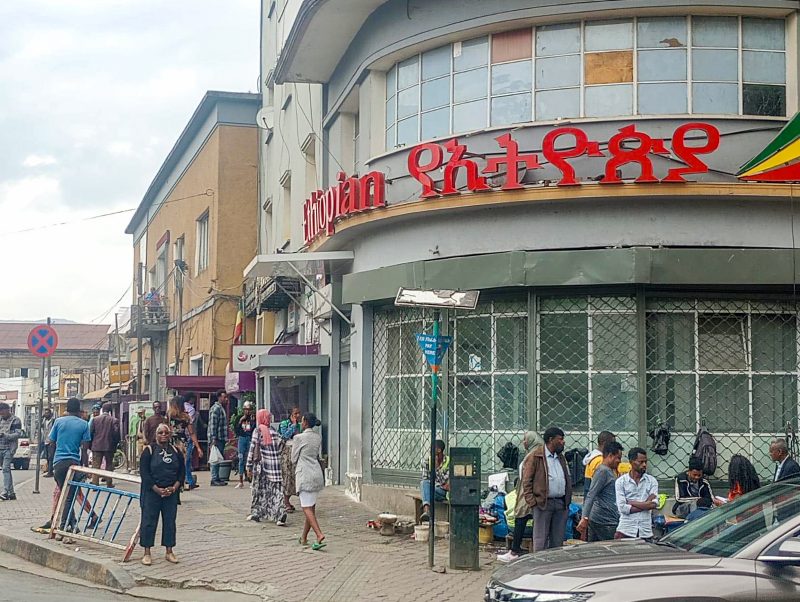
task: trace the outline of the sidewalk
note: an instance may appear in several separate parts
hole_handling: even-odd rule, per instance
[[[181,588],[199,587],[258,595],[264,600],[287,602],[311,601],[315,602],[363,600],[402,601],[413,599],[457,600],[463,602],[483,599],[484,589],[493,565],[489,552],[481,552],[481,571],[436,573],[427,569],[427,545],[413,541],[409,536],[383,537],[365,526],[367,521],[376,518],[377,513],[347,498],[340,488],[327,488],[319,499],[318,516],[329,546],[323,551],[315,552],[297,544],[303,517],[300,510],[290,516],[288,527],[248,522],[245,518],[249,511],[250,489],[234,489],[233,481],[226,487],[208,487],[209,472],[200,472],[200,489],[183,494],[178,516],[178,544],[175,550],[181,561],[176,567],[163,560],[163,548],[155,548],[152,567],[140,565],[141,549],[137,549],[132,560],[124,565],[123,570],[139,584]],[[119,562],[119,552],[105,547],[82,543],[70,546],[47,541],[45,536],[32,534],[29,527],[41,524],[49,515],[54,483],[51,479],[40,479],[40,495],[33,495],[33,471],[14,472],[18,501],[0,502],[0,530],[5,534],[27,540],[38,539],[78,559],[102,563]],[[439,566],[447,565],[448,549],[446,540],[437,545],[436,562]]]

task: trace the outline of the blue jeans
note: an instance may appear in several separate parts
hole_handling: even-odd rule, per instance
[[[13,480],[11,470],[12,461],[14,452],[10,449],[2,449],[0,452],[0,465],[2,466],[3,480],[3,491],[8,495],[14,494]]]
[[[238,439],[238,471],[240,475],[244,475],[248,453],[251,441],[251,436],[240,436]]]
[[[190,487],[195,485],[196,481],[192,472],[192,457],[194,448],[194,444],[192,439],[187,439],[186,450],[185,477],[186,485]]]
[[[689,513],[685,520],[687,522],[689,522],[700,518],[710,511],[711,508],[705,507],[699,507]]]
[[[220,464],[212,464],[210,469],[211,473],[211,482],[219,481],[219,470]],[[222,455],[224,451],[224,442],[220,442],[218,441],[215,445]]]
[[[420,486],[422,501],[422,505],[430,505],[430,487],[429,480],[421,480]],[[447,493],[444,489],[437,485],[435,487],[435,501],[443,501],[446,499]]]

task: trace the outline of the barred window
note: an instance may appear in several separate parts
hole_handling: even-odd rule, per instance
[[[731,455],[746,454],[766,479],[773,473],[767,450],[771,439],[784,434],[787,424],[798,429],[800,337],[797,309],[793,302],[738,299],[675,298],[646,295],[643,308],[632,295],[559,297],[540,295],[531,319],[526,299],[484,302],[474,311],[451,315],[442,327],[454,337],[443,368],[442,405],[438,421],[441,435],[452,445],[480,447],[484,472],[499,469],[496,453],[508,440],[519,446],[522,433],[536,423],[540,432],[553,424],[567,431],[567,448],[593,447],[598,431],[611,429],[625,447],[652,445],[648,437],[640,438],[640,422],[650,430],[666,422],[673,433],[667,456],[651,454],[649,472],[667,480],[685,468],[698,427],[705,425],[715,435],[720,459],[716,478],[724,478]],[[428,444],[427,420],[431,394],[430,374],[413,334],[431,331],[431,314],[426,310],[377,309],[374,314],[372,463],[374,469],[417,470]],[[527,342],[534,332],[532,350]]]

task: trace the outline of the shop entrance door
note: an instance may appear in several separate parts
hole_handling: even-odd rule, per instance
[[[319,369],[304,370],[298,369],[278,370],[270,369],[265,380],[266,389],[265,393],[266,405],[272,415],[272,420],[276,423],[288,418],[293,407],[298,407],[303,415],[310,411],[320,417],[321,384],[320,373]]]

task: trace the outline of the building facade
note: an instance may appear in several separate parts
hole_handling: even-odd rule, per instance
[[[398,288],[480,290],[476,311],[444,312],[443,332],[454,337],[441,378],[440,435],[452,445],[481,447],[484,472],[499,468],[498,451],[508,441],[519,443],[523,430],[562,426],[569,448],[590,447],[600,429],[614,430],[625,446],[652,444],[648,433],[663,423],[672,430],[669,454],[651,459],[651,472],[668,479],[684,467],[698,428],[703,424],[717,437],[721,478],[733,453],[747,454],[765,477],[769,475],[768,440],[798,425],[800,361],[794,199],[794,124],[786,125],[798,109],[797,4],[785,1],[652,1],[556,3],[535,0],[410,2],[396,0],[353,3],[330,1],[264,2],[263,30],[280,51],[262,56],[266,90],[320,90],[321,108],[307,124],[318,138],[315,166],[318,180],[280,206],[290,217],[290,247],[328,264],[318,277],[348,321],[333,313],[319,337],[330,357],[319,407],[329,425],[328,450],[335,462],[335,477],[357,493],[364,484],[414,484],[426,447],[431,375],[413,335],[432,331],[432,311],[393,307]],[[270,148],[303,149],[275,106],[262,135]],[[265,256],[251,264],[250,275],[263,273],[277,260]],[[261,165],[267,183],[278,177],[269,160]]]
[[[255,116],[261,104],[258,94],[207,92],[150,186],[125,233],[133,235],[135,296],[130,319],[131,356],[134,374],[138,373],[137,364],[141,364],[142,388],[138,393],[149,394],[150,399],[166,399],[168,375],[207,376],[224,376],[230,360],[230,348],[243,293],[242,271],[256,247],[258,211],[258,149]],[[253,324],[244,323],[244,332],[252,330]]]

